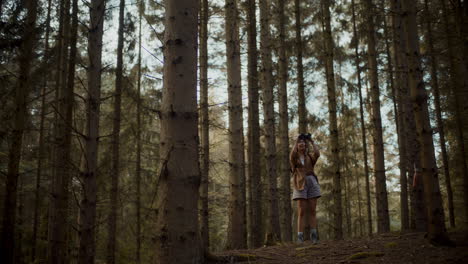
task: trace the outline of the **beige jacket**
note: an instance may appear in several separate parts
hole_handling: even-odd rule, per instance
[[[311,174],[315,175],[314,171],[314,167],[320,155],[318,148],[314,145],[308,148],[309,150],[312,149],[312,151],[309,151],[305,157],[304,162],[304,166],[302,163],[299,154],[294,148],[290,155],[290,162],[291,170],[293,174],[293,185],[296,190],[303,190],[305,185],[305,179],[306,175],[311,175]]]

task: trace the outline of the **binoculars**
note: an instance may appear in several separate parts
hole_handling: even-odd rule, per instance
[[[311,135],[310,133],[304,134],[301,133],[298,137],[299,140],[308,140],[306,139],[310,140],[311,139]]]

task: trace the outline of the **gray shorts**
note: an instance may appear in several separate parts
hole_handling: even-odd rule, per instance
[[[300,190],[293,189],[293,193],[292,198],[293,200],[302,199],[306,199],[317,198],[321,197],[320,185],[317,181],[316,177],[313,175],[307,175],[306,178],[304,189],[299,191]]]

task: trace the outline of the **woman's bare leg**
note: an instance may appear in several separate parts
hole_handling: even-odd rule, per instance
[[[310,220],[310,225],[312,229],[316,229],[317,227],[316,209],[317,202],[317,198],[310,198],[312,199],[308,199],[309,206]]]
[[[303,199],[299,199],[297,200],[298,210],[298,225],[297,223],[298,232],[304,232],[305,224],[305,219],[304,219],[307,208],[307,200]]]

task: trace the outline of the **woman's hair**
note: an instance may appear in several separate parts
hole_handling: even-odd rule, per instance
[[[300,141],[304,141],[305,145],[305,152],[306,156],[308,153],[308,145],[306,140],[299,138],[297,138],[293,148],[290,155],[290,161],[292,162],[298,159],[298,144]]]

